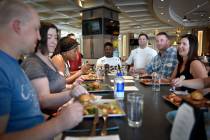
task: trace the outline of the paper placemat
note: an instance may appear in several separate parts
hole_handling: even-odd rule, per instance
[[[122,77],[126,80],[132,80],[135,79],[131,76],[124,76]]]
[[[125,86],[124,89],[126,91],[138,91],[139,89],[135,86]],[[114,90],[114,87],[111,88]]]
[[[69,136],[64,138],[66,139],[63,140],[120,140],[119,135],[110,135],[106,136],[101,136],[87,137],[75,137]]]
[[[116,76],[116,73],[108,73],[109,76]]]
[[[125,83],[134,83],[134,80],[124,80]],[[114,83],[114,80],[109,80],[113,83]]]

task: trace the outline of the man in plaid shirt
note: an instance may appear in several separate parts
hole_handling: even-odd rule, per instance
[[[153,72],[156,72],[165,78],[169,78],[173,72],[178,62],[177,57],[177,49],[174,47],[170,47],[169,37],[166,32],[161,32],[156,35],[156,44],[159,51],[158,55],[155,56],[147,66],[146,65],[145,71],[150,74]]]

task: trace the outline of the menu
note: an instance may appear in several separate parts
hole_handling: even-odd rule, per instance
[[[176,115],[173,125],[172,131],[171,134],[171,140],[188,140],[190,138],[191,132],[195,123],[195,119],[194,112],[193,108],[189,105],[185,103],[183,103],[179,108]]]

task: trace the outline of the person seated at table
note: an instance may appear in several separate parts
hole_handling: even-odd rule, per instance
[[[42,109],[45,113],[50,114],[57,111],[58,108],[68,101],[73,97],[83,93],[87,93],[87,91],[81,86],[77,83],[75,81],[74,85],[76,86],[72,89],[66,89],[66,84],[65,77],[59,74],[58,70],[57,69],[53,64],[50,59],[49,54],[54,52],[55,47],[56,48],[58,40],[58,30],[56,26],[54,24],[50,23],[42,22],[41,24],[40,31],[41,39],[35,49],[35,53],[32,54],[25,59],[22,64],[22,67],[25,71],[31,81],[32,84],[36,90],[38,94],[38,96],[40,103]]]
[[[174,71],[172,75],[172,78],[184,76],[186,80],[200,78],[204,78],[208,77],[206,69],[204,65],[198,58],[198,53],[197,55],[198,47],[198,41],[196,36],[191,34],[188,34],[181,37],[181,39],[180,45],[179,45],[177,54],[178,60],[179,62]],[[174,119],[176,114],[176,111],[172,111],[167,113],[167,119],[171,122],[173,122]],[[195,89],[182,87],[179,90],[185,91],[186,90],[190,93]],[[174,80],[172,82],[174,85]]]
[[[71,72],[75,72],[75,71],[79,70],[82,64],[82,55],[79,50],[79,47],[77,47],[77,55],[75,60],[69,60],[70,66],[71,66],[70,69]],[[68,37],[76,40],[75,34],[73,33],[71,33],[66,36]]]
[[[81,122],[83,118],[83,106],[78,102],[72,102],[71,104],[67,104],[59,113],[59,114],[50,120],[45,122],[44,118],[40,109],[36,91],[33,87],[27,76],[22,69],[19,64],[17,60],[22,56],[33,52],[38,40],[40,40],[40,34],[39,32],[40,22],[38,14],[33,8],[26,4],[21,0],[1,0],[0,3],[0,72],[0,140],[42,140],[51,139],[58,134],[62,133],[64,130],[73,128]]]
[[[112,67],[116,67],[121,66],[121,59],[120,61],[119,57],[113,56],[113,44],[110,42],[106,42],[104,45],[104,50],[105,56],[102,57],[98,59],[96,63],[96,67],[101,67],[101,66],[105,67],[105,66],[110,68]]]
[[[77,49],[79,43],[75,40],[71,38],[67,37],[62,37],[59,42],[57,47],[56,48],[52,57],[52,61],[53,63],[56,67],[61,75],[65,76],[67,84],[68,83],[72,83],[79,77],[83,74],[85,74],[90,68],[89,64],[83,65],[80,70],[75,73],[71,75],[69,70],[71,66],[70,67],[69,60],[74,60],[76,59],[76,55]]]
[[[186,80],[191,79],[200,78],[204,78],[208,77],[208,73],[206,69],[204,64],[199,60],[197,52],[198,50],[198,43],[196,35],[188,34],[183,36],[182,35],[180,44],[178,47],[177,56],[178,60],[178,64],[175,69],[172,75],[171,79],[175,79],[173,78],[184,76]],[[187,92],[189,92],[193,89],[182,87],[180,89],[184,91],[185,90],[190,90]]]
[[[180,79],[182,78],[177,78],[172,80],[172,85],[176,87],[184,87],[200,90],[202,91],[203,95],[209,99],[210,85],[210,77],[206,77],[208,78],[201,78],[186,80]],[[204,113],[205,124],[207,137],[210,138],[210,116],[209,111],[205,112]],[[173,123],[174,117],[175,119],[176,112],[171,112],[173,113],[167,114],[167,119],[171,122]]]
[[[153,58],[157,55],[157,52],[153,49],[149,47],[148,48],[148,44],[149,36],[148,38],[147,34],[141,33],[138,38],[139,47],[131,51],[130,55],[126,61],[125,63],[128,65],[129,65],[133,64],[134,65],[129,68],[130,73],[134,73],[136,70],[136,72],[140,71],[140,70],[145,68],[148,63],[149,65],[149,63],[152,59]]]
[[[160,73],[163,78],[169,78],[172,76],[173,70],[174,70],[176,66],[178,61],[177,60],[177,49],[174,47],[170,47],[170,43],[168,34],[164,32],[161,32],[157,34],[155,38],[156,38],[156,42],[157,48],[159,51],[159,52],[150,62],[146,67],[145,69],[141,69],[140,72],[140,74],[142,74],[146,73],[151,74],[154,72],[158,73],[159,75]]]

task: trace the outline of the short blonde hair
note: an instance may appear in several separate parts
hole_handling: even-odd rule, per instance
[[[29,12],[32,8],[28,5],[24,3],[20,0],[0,0],[0,28],[6,25],[10,22],[10,20],[16,17],[19,18],[24,22],[28,21],[28,20],[31,16],[31,12]]]

